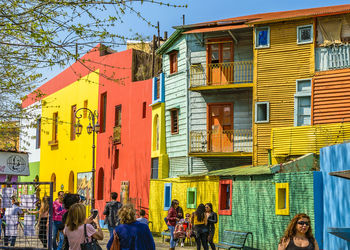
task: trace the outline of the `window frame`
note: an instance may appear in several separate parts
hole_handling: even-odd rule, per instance
[[[268,123],[270,122],[269,117],[270,119],[270,113],[269,115],[270,110],[270,106],[268,101],[264,101],[262,102],[256,102],[255,105],[255,123]],[[267,119],[265,120],[258,121],[258,105],[263,105],[263,104],[265,105],[266,104]]]
[[[313,33],[313,25],[311,24],[309,25],[307,25],[297,26],[297,44],[305,44],[312,43],[314,39],[313,36],[314,36]],[[310,40],[304,41],[302,41],[301,42],[300,37],[299,33],[302,28],[307,28],[307,27],[311,28],[310,38],[311,36]]]
[[[169,110],[170,114],[171,126],[171,134],[174,135],[179,134],[179,108],[173,108]],[[177,128],[175,131],[175,126],[173,112],[176,112],[176,118],[177,122],[176,124]]]
[[[164,206],[163,210],[166,211],[168,211],[169,210],[171,206],[172,196],[172,183],[164,183]],[[170,190],[169,196],[170,195],[169,199],[169,203],[167,205],[166,202],[166,189],[169,188]]]
[[[219,215],[232,215],[232,180],[220,180],[219,183],[219,206],[218,211]],[[223,199],[224,197],[222,191],[222,186],[225,185],[225,186],[229,185],[230,194],[229,197],[230,201],[229,205],[230,205],[229,209],[222,209],[222,205],[225,200],[225,204],[226,202],[226,197],[224,201]]]
[[[151,179],[159,179],[159,157],[154,157],[152,158],[151,159]],[[157,163],[157,167],[155,168],[154,166],[156,165],[152,164],[156,161]],[[156,168],[156,176],[154,175],[154,171]]]
[[[76,139],[76,131],[75,127],[76,123],[76,118],[75,114],[77,110],[77,105],[75,104],[71,106],[71,118],[70,135],[70,140],[72,141]]]
[[[255,39],[255,49],[270,48],[270,27],[268,26],[265,26],[261,27],[256,27],[254,31]],[[264,30],[262,29],[267,29],[267,45],[259,45],[258,47],[258,39],[257,32],[261,30]]]
[[[169,68],[170,66],[169,70],[170,74],[174,74],[178,72],[178,56],[179,52],[178,50],[174,50],[168,53],[169,59]]]
[[[312,109],[312,105],[311,101],[312,101],[311,97],[312,93],[312,78],[307,78],[303,79],[297,79],[296,82],[296,92],[294,95],[294,126],[307,126],[311,125],[311,122],[312,118],[310,113],[310,124],[308,125],[298,125],[298,116],[299,98],[302,97],[310,97],[310,110]],[[310,90],[306,91],[300,91],[298,90],[299,84],[300,82],[304,82],[305,81],[310,81]]]
[[[187,200],[187,208],[196,209],[197,205],[197,188],[195,187],[191,187],[187,188],[187,194],[186,198],[187,196],[186,202]],[[191,193],[189,192],[194,192],[194,202],[192,203],[190,203],[189,198],[190,198],[189,194]]]
[[[105,92],[100,95],[100,129],[99,133],[104,133],[106,130],[106,126],[107,108],[107,92]]]
[[[278,215],[289,215],[290,213],[289,194],[289,183],[275,183],[275,214]],[[281,197],[279,195],[279,190],[282,190],[280,189],[285,189],[285,196],[284,198],[285,208],[282,209],[278,207],[281,201]]]

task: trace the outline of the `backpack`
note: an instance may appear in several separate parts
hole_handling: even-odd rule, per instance
[[[116,203],[110,205],[109,213],[110,219],[110,223],[111,221],[112,225],[117,226],[119,223],[118,212],[121,207],[122,207],[122,204],[121,203],[117,201],[118,202],[114,202]]]

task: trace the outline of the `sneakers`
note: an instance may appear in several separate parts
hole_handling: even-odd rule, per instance
[[[181,243],[181,247],[184,247],[184,243],[182,241]]]

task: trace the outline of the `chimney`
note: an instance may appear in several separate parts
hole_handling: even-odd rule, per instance
[[[164,35],[163,39],[165,42],[168,38],[168,32],[166,31],[164,31]]]

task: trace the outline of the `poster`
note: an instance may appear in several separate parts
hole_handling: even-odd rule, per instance
[[[6,215],[6,219],[5,234],[7,236],[17,236],[18,220],[19,219],[17,215]]]
[[[21,208],[24,209],[35,209],[36,207],[35,205],[37,201],[36,195],[22,195],[21,200]]]
[[[23,228],[25,237],[26,236],[34,236],[36,235],[35,224],[35,215],[25,214],[24,217]]]
[[[11,187],[7,187],[2,189],[2,194],[1,207],[4,208],[11,208],[12,206],[12,200],[11,202],[12,197],[15,193],[15,189]]]
[[[81,173],[77,173],[77,193],[80,195],[84,196],[86,199],[86,204],[90,204],[92,195],[92,172],[85,172]]]

